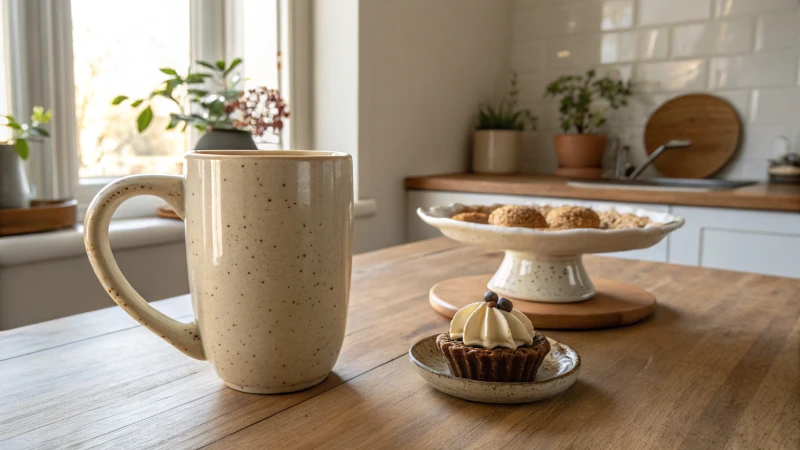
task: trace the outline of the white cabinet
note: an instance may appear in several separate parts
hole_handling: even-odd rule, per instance
[[[800,213],[715,208],[673,206],[658,204],[637,204],[633,206],[674,214],[686,218],[686,225],[667,236],[661,243],[647,249],[607,254],[617,257],[741,271],[800,278]],[[417,190],[409,190],[407,196],[407,240],[413,241],[440,236],[440,232],[417,218],[416,209],[452,203],[477,204],[522,204],[533,201],[563,201],[564,199],[510,195]],[[570,203],[586,206],[595,205],[632,205],[627,203],[618,203],[569,199]]]
[[[671,213],[685,218],[686,224],[671,234],[669,244],[669,262],[704,267],[717,268],[791,277],[800,278],[800,213],[782,212],[672,206]]]

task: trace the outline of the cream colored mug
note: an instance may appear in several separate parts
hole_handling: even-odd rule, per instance
[[[344,337],[349,296],[352,250],[353,198],[352,161],[348,154],[317,151],[200,151],[186,154],[185,176],[157,175],[128,176],[111,183],[96,196],[86,213],[84,238],[87,252],[95,273],[113,300],[136,320],[190,357],[209,360],[226,385],[241,392],[269,394],[305,389],[324,381],[336,362]],[[185,222],[189,284],[195,319],[189,324],[179,322],[152,308],[126,281],[112,256],[107,233],[112,214],[123,201],[137,195],[153,195],[163,198]]]

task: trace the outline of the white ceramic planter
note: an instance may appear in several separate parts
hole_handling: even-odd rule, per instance
[[[512,174],[520,171],[520,165],[521,131],[513,130],[481,130],[474,133],[473,148],[473,157],[472,168],[475,173],[496,174]]]
[[[23,162],[19,156],[14,145],[0,145],[0,209],[9,209],[28,208],[30,205],[30,190]]]
[[[446,236],[457,241],[484,246],[505,251],[505,257],[486,287],[500,294],[517,299],[549,303],[572,303],[590,299],[596,294],[596,290],[582,262],[582,254],[613,252],[645,248],[656,244],[668,234],[683,225],[684,220],[678,216],[636,208],[619,206],[615,208],[621,214],[629,213],[650,218],[655,223],[643,228],[613,229],[572,229],[556,231],[547,231],[524,228],[512,228],[463,222],[450,219],[454,214],[462,211],[466,206],[459,204],[418,209],[417,213],[425,222],[439,229]],[[590,205],[596,211],[609,210],[608,206]],[[540,206],[560,206],[565,203],[535,203]]]

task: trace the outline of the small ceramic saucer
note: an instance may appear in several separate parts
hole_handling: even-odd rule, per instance
[[[578,354],[569,346],[548,338],[551,345],[551,352],[545,357],[534,382],[493,382],[477,381],[453,376],[443,355],[436,345],[437,334],[422,339],[411,346],[409,350],[410,358],[420,376],[434,388],[446,394],[467,400],[488,403],[525,403],[550,398],[570,388],[577,379],[581,363]]]

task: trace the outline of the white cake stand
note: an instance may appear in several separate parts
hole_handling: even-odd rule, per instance
[[[622,214],[630,213],[649,218],[653,223],[644,228],[608,229],[574,229],[554,231],[505,227],[470,223],[449,219],[454,215],[470,207],[458,203],[449,205],[418,209],[417,213],[422,220],[440,230],[446,236],[460,242],[480,245],[505,251],[504,259],[488,283],[487,287],[503,296],[519,300],[550,303],[567,303],[584,301],[595,297],[597,291],[582,262],[582,254],[615,252],[647,248],[658,243],[669,233],[684,225],[684,219],[670,214],[629,207],[615,207],[616,211]],[[613,208],[598,205],[590,207],[599,212]],[[561,206],[553,203],[529,203],[535,206]]]

